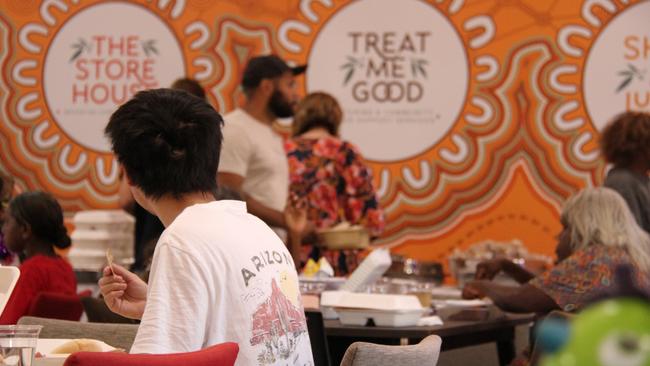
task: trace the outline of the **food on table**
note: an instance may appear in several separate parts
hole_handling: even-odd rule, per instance
[[[77,352],[103,352],[102,344],[100,341],[89,339],[74,339],[62,344],[55,348],[50,352],[53,354],[69,354]]]

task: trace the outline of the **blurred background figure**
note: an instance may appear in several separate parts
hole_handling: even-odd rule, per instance
[[[372,237],[378,237],[383,231],[385,224],[383,212],[379,205],[372,179],[372,172],[366,165],[358,149],[349,142],[341,140],[339,136],[339,128],[343,117],[341,108],[335,98],[326,93],[319,92],[308,95],[299,103],[295,113],[292,136],[285,144],[289,164],[290,188],[290,200],[293,206],[305,206],[307,210],[307,219],[313,223],[317,229],[330,228],[342,222],[347,222],[352,225],[362,225],[367,229]],[[337,263],[340,271],[346,273],[345,255],[330,263]],[[311,256],[318,260],[319,252],[315,246]]]
[[[615,285],[614,276],[616,268],[622,265],[631,266],[637,287],[645,289],[650,288],[650,236],[638,226],[625,202],[620,195],[611,189],[601,188],[586,188],[568,200],[564,206],[561,218],[563,229],[559,235],[556,250],[558,263],[551,269],[536,277],[520,266],[510,261],[499,259],[495,259],[479,264],[476,275],[477,280],[468,283],[463,290],[463,297],[468,298],[488,297],[498,306],[506,311],[547,313],[553,310],[562,310],[568,312],[578,311],[595,296],[611,290]],[[504,286],[491,281],[499,272],[504,272],[518,282],[522,286]]]
[[[629,267],[621,266],[616,269],[617,288],[601,296],[577,315],[573,316],[554,312],[537,326],[537,339],[531,365],[537,365],[541,355],[541,366],[561,366],[570,363],[574,365],[611,366],[631,365],[640,366],[650,366],[650,350],[647,346],[650,335],[650,295],[642,289],[637,288]]]
[[[179,90],[183,90],[189,93],[202,99],[207,100],[205,89],[203,88],[197,80],[189,78],[181,78],[174,81],[171,86],[171,89]]]
[[[0,227],[3,223],[5,218],[5,212],[8,208],[10,202],[13,195],[13,191],[14,181],[12,177],[4,174],[0,172]],[[2,233],[0,233],[0,263],[5,264],[11,264],[13,260],[13,256],[11,252],[7,249]]]
[[[306,65],[292,67],[276,55],[255,56],[247,62],[242,75],[241,86],[246,98],[243,106],[224,115],[223,144],[219,166],[218,177],[219,186],[231,189],[239,194],[245,199],[248,212],[258,217],[271,227],[286,244],[287,231],[296,229],[288,226],[303,220],[296,221],[287,206],[288,186],[288,168],[281,135],[273,129],[273,123],[279,118],[293,117],[295,108],[300,98],[296,77],[304,73],[307,67]],[[310,232],[312,224],[308,222],[299,229]]]
[[[625,199],[637,222],[646,232],[650,233],[650,179],[647,174],[650,169],[650,114],[641,112],[625,112],[617,117],[605,128],[601,137],[601,149],[605,159],[613,165],[604,182],[604,186],[614,189]]]
[[[49,194],[42,192],[27,192],[19,195],[12,199],[5,214],[5,218],[2,228],[2,232],[6,245],[10,251],[18,255],[21,259],[20,269],[21,275],[0,319],[0,324],[15,324],[20,317],[26,315],[32,303],[40,292],[52,292],[71,295],[75,295],[77,285],[75,275],[69,263],[55,253],[55,248],[63,249],[69,247],[71,242],[64,225],[62,209],[58,202]]]

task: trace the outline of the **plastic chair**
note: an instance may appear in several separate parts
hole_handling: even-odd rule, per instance
[[[98,365],[109,366],[176,366],[180,365],[197,366],[230,366],[234,365],[238,354],[239,348],[236,343],[224,343],[218,345],[212,346],[199,351],[186,353],[153,355],[151,354],[132,354],[108,352],[104,353],[98,352],[81,352],[70,355],[65,361],[64,366],[94,366]]]
[[[88,297],[92,296],[92,291],[91,289],[87,289],[78,293],[78,296],[81,298]]]
[[[435,335],[431,335],[422,340],[419,344],[407,346],[393,346],[381,345],[363,342],[355,342],[348,348],[341,362],[341,366],[422,366],[426,365],[431,366],[436,366],[439,357],[442,341],[440,337]]]
[[[83,313],[83,307],[79,296],[75,294],[74,295],[46,292],[42,292],[37,295],[26,315],[44,318],[58,319],[75,321],[79,321]]]

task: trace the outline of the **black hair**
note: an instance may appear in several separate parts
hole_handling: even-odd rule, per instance
[[[8,211],[18,224],[29,227],[33,236],[42,241],[62,249],[69,247],[71,245],[71,241],[64,223],[62,208],[56,199],[50,194],[40,191],[26,192],[16,196],[10,202]]]
[[[216,177],[222,141],[221,127],[223,123],[222,117],[206,101],[182,91],[169,89],[154,89],[139,92],[130,100],[118,108],[111,116],[105,131],[111,142],[113,151],[124,168],[133,185],[140,188],[149,198],[156,199],[168,194],[177,199],[185,194],[199,192],[209,192],[215,194],[217,190]]]
[[[206,99],[206,93],[204,89],[197,80],[189,78],[180,78],[175,81],[170,88],[178,90],[183,90],[189,93],[202,99]]]

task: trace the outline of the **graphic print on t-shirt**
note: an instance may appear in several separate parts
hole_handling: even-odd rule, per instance
[[[250,344],[259,349],[258,362],[263,365],[276,363],[277,361],[289,359],[295,352],[302,334],[307,333],[305,315],[300,306],[296,306],[283,292],[274,278],[270,283],[271,291],[269,298],[258,306],[253,316],[253,326]]]
[[[258,365],[313,365],[311,354],[304,310],[302,306],[297,274],[294,269],[294,265],[290,255],[284,247],[280,247],[274,250],[263,250],[250,257],[250,264],[241,268],[241,283],[246,290],[240,298],[243,308],[247,310],[251,320],[249,331],[248,354],[254,355]]]
[[[260,365],[274,364],[280,361],[287,361],[292,364],[299,360],[290,360],[292,355],[298,357],[296,350],[300,345],[301,339],[307,332],[305,314],[297,298],[293,302],[291,298],[298,296],[298,291],[293,291],[297,287],[286,273],[282,273],[279,285],[274,278],[269,285],[271,291],[267,299],[258,306],[252,317],[252,336],[249,343],[258,351],[257,359]]]

